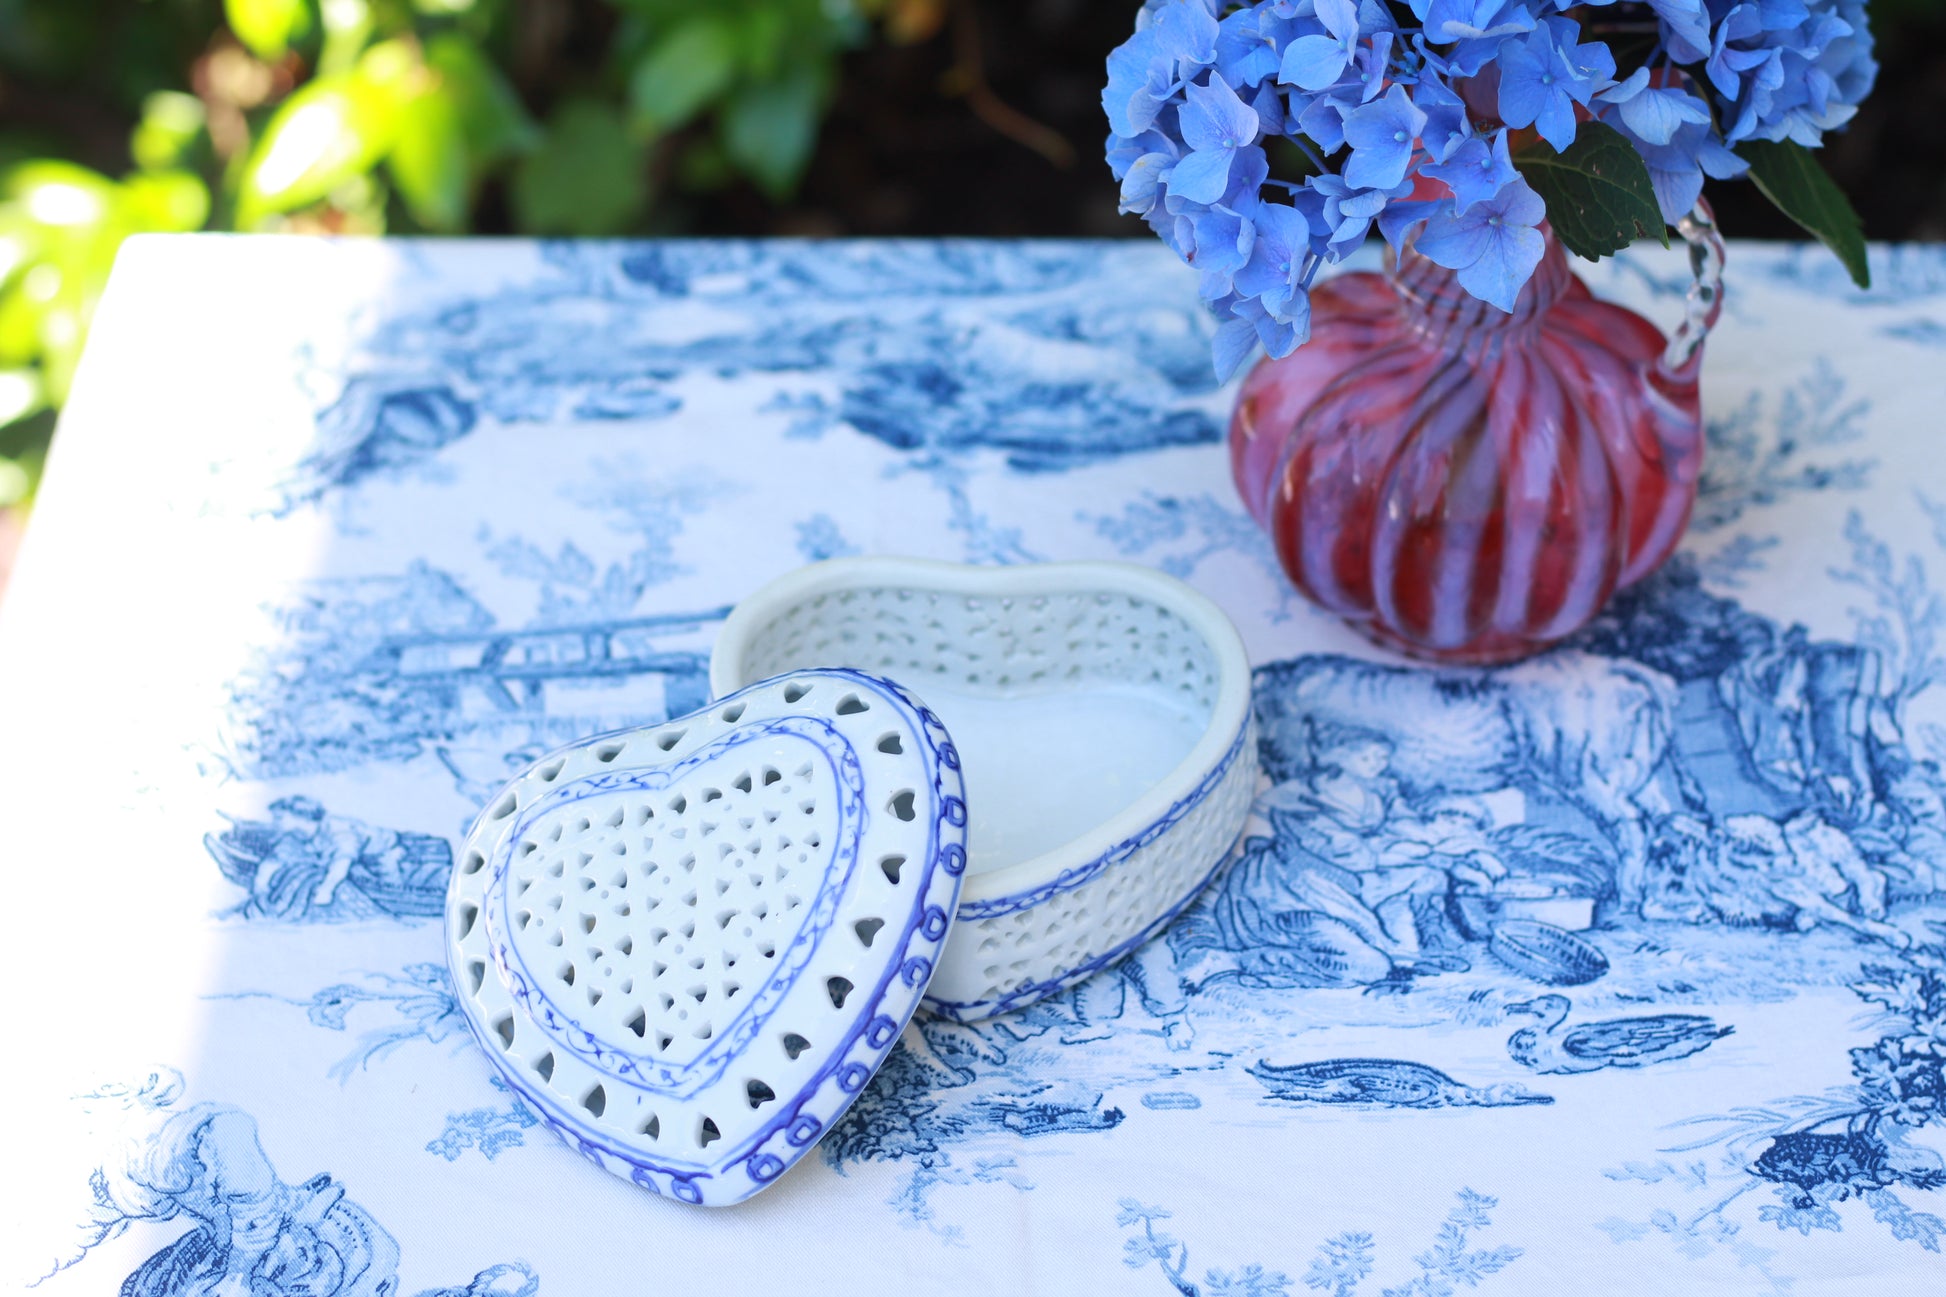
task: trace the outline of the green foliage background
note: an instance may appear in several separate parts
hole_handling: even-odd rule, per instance
[[[919,40],[937,26],[944,0],[0,0],[0,253],[0,508],[29,500],[94,307],[121,239],[138,232],[200,230],[463,233],[482,225],[538,234],[593,236],[654,231],[663,189],[709,190],[744,179],[773,200],[788,197],[808,165],[842,52],[882,33]]]

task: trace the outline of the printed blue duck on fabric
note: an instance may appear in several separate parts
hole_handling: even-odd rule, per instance
[[[1627,1193],[1640,1209],[1583,1223],[1617,1258],[1727,1259],[1779,1293],[1821,1238],[1865,1229],[1931,1254],[1946,1234],[1946,730],[1932,720],[1946,675],[1946,501],[1913,496],[1937,543],[1919,552],[1885,539],[1865,501],[1888,474],[1864,443],[1872,404],[1833,367],[1813,365],[1728,406],[1710,422],[1710,457],[1689,549],[1562,650],[1506,669],[1440,670],[1321,651],[1263,662],[1253,683],[1265,787],[1231,866],[1160,938],[1061,996],[974,1026],[921,1017],[801,1175],[896,1185],[883,1206],[904,1226],[963,1243],[977,1196],[1038,1193],[1056,1159],[1160,1122],[1276,1125],[1326,1114],[1391,1123],[1524,1121],[1566,1108],[1605,1080],[1696,1072],[1733,1050],[1778,1048],[1747,1012],[1818,991],[1851,997],[1864,1017],[1831,1054],[1848,1083],[1820,1093],[1759,1092],[1766,1071],[1748,1066],[1642,1147],[1556,1174]],[[673,478],[637,461],[573,485],[575,517],[628,547],[626,559],[595,558],[573,532],[500,521],[473,534],[471,564],[404,554],[384,570],[308,580],[275,609],[280,633],[233,682],[227,730],[206,754],[231,799],[204,841],[238,929],[322,941],[339,932],[403,934],[393,963],[350,955],[303,983],[282,972],[219,995],[268,1031],[338,1032],[348,1044],[326,1079],[377,1105],[409,1074],[463,1077],[468,1089],[411,1141],[425,1175],[521,1175],[534,1165],[538,1119],[472,1058],[445,973],[427,955],[465,816],[533,755],[579,735],[681,714],[707,701],[707,647],[726,607],[667,595],[696,562],[684,542],[742,482]],[[536,282],[408,310],[384,322],[320,417],[319,449],[286,482],[287,513],[417,473],[485,426],[667,419],[682,409],[685,376],[761,376],[784,385],[793,438],[864,436],[942,494],[938,529],[983,562],[1039,558],[1045,530],[978,501],[982,482],[1070,477],[1217,439],[1202,321],[1191,300],[1118,279],[1117,246],[870,245],[842,248],[551,246]],[[1518,1188],[1455,1167],[1433,1195],[1453,1209],[1435,1236],[1329,1230],[1240,1256],[1192,1234],[1156,1186],[1097,1215],[1134,1270],[1102,1282],[1205,1295],[1517,1290],[1538,1237],[1496,1230]],[[127,1292],[174,1292],[243,1254],[191,1183],[230,1158],[298,1203],[304,1246],[382,1281],[399,1248],[330,1175],[288,1184],[263,1159],[253,1116],[219,1104],[185,1106],[164,1082],[127,1103],[155,1120],[151,1158],[188,1171],[95,1190],[102,1239],[178,1218],[201,1222],[128,1280]],[[1273,625],[1300,615],[1255,527],[1221,491],[1158,481],[1069,497],[1072,543],[1200,580],[1250,572]],[[1781,544],[1780,506],[1839,502],[1825,579],[1850,609],[1843,635],[1754,611]],[[869,522],[835,501],[802,501],[788,516],[794,558],[856,553]],[[1910,256],[1881,274],[1871,308],[1906,330],[1946,282],[1946,261]],[[431,820],[365,808],[356,780],[424,775],[442,796]],[[672,343],[641,325],[670,303],[707,304],[724,318],[717,334]],[[1826,293],[1819,262],[1777,257],[1758,272],[1792,293]],[[533,1273],[516,1264],[479,1271],[467,1293],[531,1292]],[[1489,1057],[1440,1048],[1458,1030],[1491,1038]],[[319,1292],[385,1291],[348,1278]]]

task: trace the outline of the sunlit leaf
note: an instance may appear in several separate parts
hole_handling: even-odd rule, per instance
[[[116,218],[128,233],[153,232],[186,232],[201,229],[209,217],[210,193],[199,176],[181,169],[133,173],[121,183]]]
[[[21,502],[29,496],[34,484],[33,479],[26,467],[13,459],[0,456],[0,508],[6,508]]]
[[[142,116],[131,136],[131,152],[138,166],[149,169],[164,169],[180,165],[201,136],[206,126],[206,111],[201,100],[190,94],[172,91],[158,91],[144,99]]]
[[[36,362],[40,352],[40,324],[41,304],[30,296],[23,285],[17,285],[0,294],[0,365],[25,366]]]
[[[277,62],[284,57],[292,43],[307,33],[310,25],[310,13],[306,0],[224,0],[225,16],[230,29],[251,52],[268,62]]]
[[[58,160],[37,160],[15,166],[8,171],[1,191],[30,222],[49,229],[91,229],[102,224],[112,210],[117,196],[114,182],[87,168]]]
[[[348,72],[355,66],[373,30],[372,7],[368,0],[318,0],[324,31],[324,38],[317,68],[321,76],[328,77]]]
[[[782,80],[742,90],[725,106],[722,116],[724,146],[731,160],[774,199],[786,198],[794,189],[812,155],[817,138],[822,90],[821,77],[816,66],[799,66]]]
[[[668,130],[682,125],[726,90],[735,73],[738,50],[736,30],[721,18],[702,14],[676,27],[649,51],[637,66],[629,83],[630,105],[640,123],[653,130]]]
[[[522,228],[530,232],[590,236],[624,232],[647,206],[648,189],[642,150],[616,111],[602,104],[583,100],[564,103],[549,121],[543,146],[523,159],[513,178],[512,199]]]
[[[243,173],[238,202],[238,223],[246,228],[258,225],[265,216],[302,207],[320,200],[345,181],[370,169],[392,144],[396,88],[387,76],[369,77],[363,64],[351,74],[321,78],[302,87],[281,105],[267,127]]]
[[[470,205],[469,153],[460,110],[450,86],[442,81],[407,101],[400,110],[388,166],[399,193],[418,223],[433,231],[452,232],[462,228]]]
[[[30,369],[0,370],[0,425],[8,424],[29,416],[45,406],[45,398],[42,384],[37,373]]]

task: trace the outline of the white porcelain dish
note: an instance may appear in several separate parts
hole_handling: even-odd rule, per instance
[[[1217,606],[1179,581],[1135,565],[1095,562],[980,568],[909,559],[854,558],[828,561],[791,572],[739,603],[720,633],[711,662],[711,688],[721,697],[769,677],[809,667],[848,667],[897,680],[939,716],[960,754],[966,787],[969,863],[953,928],[927,993],[926,1008],[962,1021],[984,1018],[1057,992],[1113,962],[1155,933],[1191,901],[1226,856],[1244,823],[1258,778],[1247,658],[1235,628]]]

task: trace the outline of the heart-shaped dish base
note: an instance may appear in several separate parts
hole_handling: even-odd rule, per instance
[[[929,1009],[962,1020],[978,1019],[1057,992],[1125,954],[1187,905],[1220,864],[1241,830],[1257,780],[1247,657],[1234,627],[1217,607],[1182,583],[1149,569],[1112,562],[977,568],[910,559],[856,558],[819,563],[787,574],[742,601],[725,624],[711,659],[712,686],[724,694],[776,672],[811,666],[851,667],[895,678],[920,693],[943,718],[964,757],[972,856],[955,927],[926,999]]]
[[[663,725],[586,739],[543,757],[509,783],[473,825],[453,877],[447,908],[448,955],[466,1021],[503,1076],[550,1126],[597,1164],[657,1192],[710,1206],[736,1202],[765,1187],[808,1150],[871,1078],[915,1009],[940,957],[966,868],[966,810],[958,756],[937,716],[892,683],[851,671],[805,671],[765,681]]]

